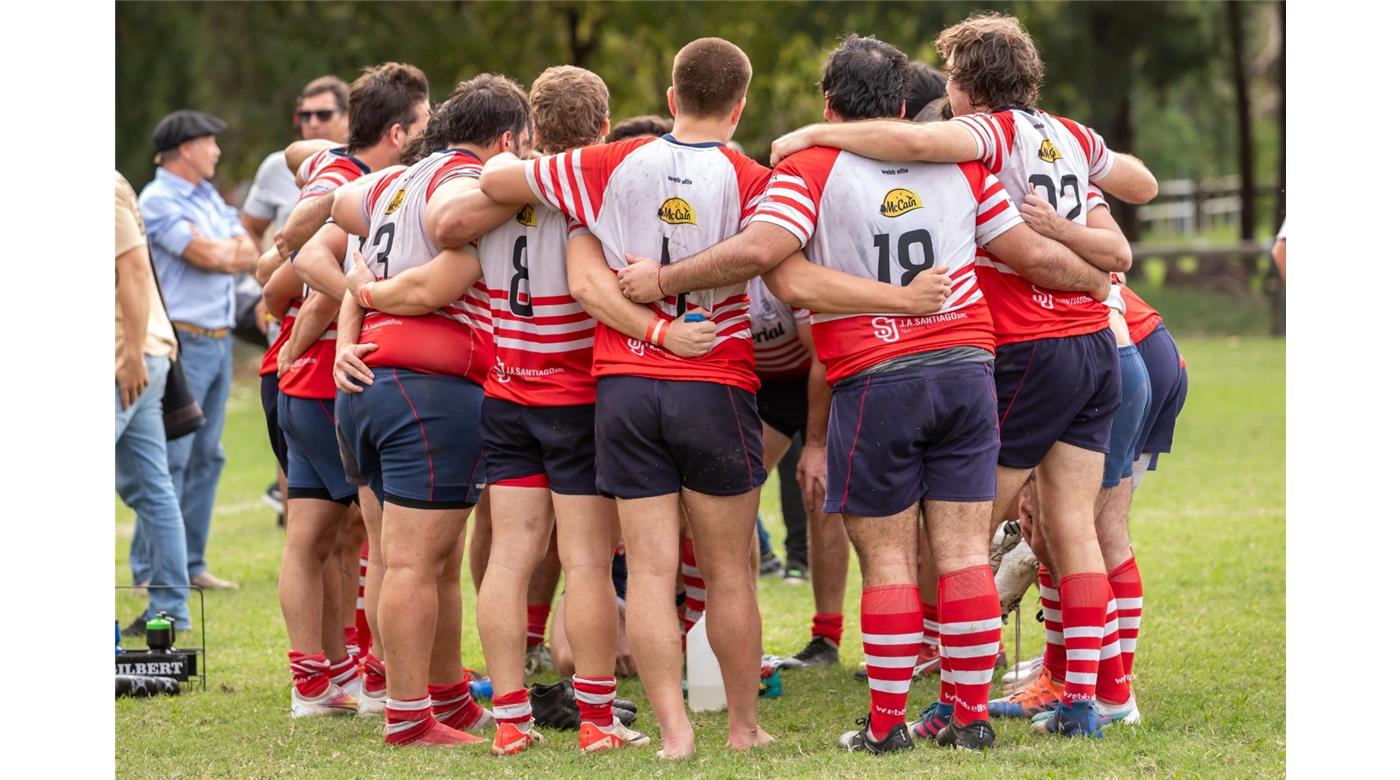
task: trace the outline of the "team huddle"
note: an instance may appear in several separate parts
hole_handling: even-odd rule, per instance
[[[948,73],[946,99],[906,118],[910,60],[889,43],[850,35],[828,57],[821,78],[826,120],[774,140],[771,171],[730,146],[753,71],[743,50],[720,38],[695,39],[676,54],[667,99],[675,124],[610,123],[607,85],[585,68],[552,66],[526,92],[504,75],[476,75],[433,110],[421,71],[397,62],[370,68],[350,87],[348,144],[302,140],[286,150],[302,196],[258,270],[268,308],[283,324],[264,362],[264,406],[287,476],[287,539],[279,590],[290,643],[292,716],[383,713],[387,744],[454,746],[490,741],[493,754],[517,754],[542,740],[526,677],[540,631],[526,597],[545,557],[556,555],[566,586],[561,609],[581,751],[650,744],[615,688],[620,657],[634,659],[659,730],[662,757],[683,758],[696,750],[681,683],[686,630],[703,614],[723,678],[731,749],[770,742],[758,719],[762,650],[755,519],[764,478],[800,434],[799,477],[807,502],[815,606],[811,644],[782,663],[789,668],[836,663],[849,546],[855,548],[862,580],[860,623],[870,701],[858,729],[838,736],[840,748],[880,753],[913,748],[919,738],[968,749],[993,748],[992,716],[1027,717],[1043,733],[1093,736],[1140,719],[1131,681],[1143,592],[1126,525],[1134,486],[1170,446],[1186,387],[1185,366],[1159,315],[1122,283],[1132,255],[1103,195],[1138,204],[1155,197],[1157,182],[1141,161],[1109,149],[1092,129],[1036,108],[1043,70],[1034,44],[1014,17],[980,14],[943,31],[936,42]],[[1038,575],[1047,639],[1044,656],[1016,671],[1018,691],[989,702],[1005,615]],[[461,570],[467,558],[477,589],[477,627],[492,688],[490,710],[475,702],[461,656]],[[365,538],[356,629],[327,561],[355,528]],[[939,674],[937,700],[906,723],[911,681],[923,673]]]

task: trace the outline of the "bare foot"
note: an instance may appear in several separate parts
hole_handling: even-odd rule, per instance
[[[756,727],[752,731],[731,732],[729,740],[729,747],[734,750],[742,751],[757,747],[761,747],[773,741],[773,737],[768,734],[760,727]]]
[[[695,741],[692,727],[670,731],[663,730],[661,739],[663,748],[657,752],[658,757],[666,759],[683,759],[692,756],[695,752]]]

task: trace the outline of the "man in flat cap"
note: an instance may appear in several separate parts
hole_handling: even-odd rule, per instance
[[[214,137],[228,127],[222,120],[200,111],[180,110],[163,118],[154,130],[157,169],[154,180],[143,189],[139,201],[169,317],[180,341],[180,362],[191,393],[204,412],[206,424],[195,433],[167,443],[168,466],[185,522],[189,582],[202,588],[237,588],[236,584],[220,579],[208,571],[205,555],[218,482],[225,458],[220,442],[232,373],[232,328],[235,318],[234,276],[254,270],[258,250],[241,225],[237,211],[224,201],[210,182],[221,153]],[[138,584],[149,579],[150,557],[139,532],[133,537],[131,553],[132,569]]]

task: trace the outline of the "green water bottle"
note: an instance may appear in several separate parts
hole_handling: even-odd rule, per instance
[[[147,646],[151,652],[166,652],[173,646],[174,632],[173,624],[166,612],[160,612],[146,621],[146,628]]]

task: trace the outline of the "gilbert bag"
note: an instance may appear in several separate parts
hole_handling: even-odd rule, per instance
[[[183,353],[183,347],[179,339],[179,332],[172,327],[178,346],[176,358],[172,358],[162,402],[163,419],[167,442],[193,433],[205,424],[205,417],[199,405],[189,390],[179,358]],[[158,275],[154,265],[153,256],[148,242],[148,258],[162,306],[169,320]]]

